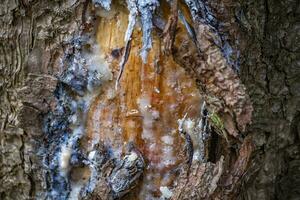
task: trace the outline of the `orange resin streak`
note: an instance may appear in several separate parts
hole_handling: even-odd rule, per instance
[[[142,153],[147,164],[143,180],[134,199],[153,199],[160,196],[159,188],[162,186],[171,186],[175,174],[172,172],[178,165],[186,160],[184,149],[185,142],[178,132],[178,119],[181,119],[187,112],[189,118],[196,118],[199,116],[200,96],[194,80],[185,74],[184,70],[177,64],[173,61],[172,56],[163,55],[161,51],[161,39],[153,32],[153,47],[149,53],[147,63],[143,63],[139,54],[142,45],[140,29],[137,24],[132,39],[131,52],[119,85],[119,90],[115,91],[115,81],[118,74],[121,57],[115,58],[111,55],[112,50],[124,47],[124,35],[126,31],[128,13],[125,11],[117,13],[111,18],[100,18],[97,34],[97,41],[101,49],[100,53],[107,61],[113,74],[113,80],[102,86],[100,94],[96,97],[92,103],[88,114],[87,123],[87,138],[89,145],[96,138],[110,146],[117,156],[121,156],[126,143],[130,141],[134,141],[137,147]]]

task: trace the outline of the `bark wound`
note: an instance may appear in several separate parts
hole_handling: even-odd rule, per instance
[[[190,119],[197,119],[200,115],[200,106],[202,101],[194,80],[186,74],[182,68],[169,56],[164,55],[161,51],[161,40],[156,34],[152,34],[153,40],[152,48],[149,53],[145,64],[139,54],[143,42],[141,36],[142,32],[136,29],[132,34],[131,49],[119,85],[118,90],[114,90],[112,82],[107,83],[103,88],[103,90],[93,102],[88,113],[87,124],[87,139],[86,143],[91,143],[95,138],[99,138],[105,145],[110,147],[117,158],[121,156],[124,151],[124,143],[134,142],[137,148],[141,151],[146,163],[142,181],[139,185],[137,194],[132,197],[141,199],[152,198],[161,196],[160,187],[171,187],[176,176],[176,170],[181,163],[185,163],[186,157],[185,138],[182,138],[178,130],[178,121],[187,113]],[[112,50],[122,48],[125,42],[122,38],[127,26],[117,26],[120,24],[127,24],[127,14],[121,12],[116,17],[118,21],[100,18],[97,36],[98,43],[101,49],[99,55],[106,58],[109,63],[110,68],[114,74],[114,81],[117,77],[118,67],[120,60],[113,57],[109,54]],[[157,71],[158,65],[161,70]]]
[[[58,157],[60,161],[56,169],[60,170],[59,183],[66,185],[64,195],[98,198],[100,190],[108,198],[119,198],[125,195],[130,199],[177,198],[191,194],[201,198],[211,197],[215,192],[224,170],[224,161],[230,157],[221,155],[228,150],[224,138],[228,143],[227,133],[238,138],[239,129],[243,131],[251,116],[251,105],[242,85],[219,48],[213,41],[217,37],[207,24],[193,17],[196,29],[192,27],[186,8],[181,5],[179,13],[182,24],[177,24],[178,6],[176,0],[171,7],[172,13],[168,12],[160,19],[165,25],[162,38],[152,31],[152,14],[158,5],[156,1],[128,1],[129,20],[121,5],[113,4],[109,13],[100,10],[95,41],[90,41],[98,44],[90,44],[89,48],[94,47],[87,55],[82,48],[84,41],[74,39],[74,49],[65,57],[66,64],[70,65],[60,80],[76,94],[77,107],[83,103],[86,105],[82,111],[75,111],[75,115],[82,112],[80,126],[70,124],[73,133],[62,146]],[[68,181],[68,173],[80,170],[76,165],[80,162],[85,166],[81,170],[81,181]],[[138,13],[142,19],[141,30],[134,27]],[[135,151],[126,149],[131,144],[135,146]],[[167,24],[163,22],[168,15],[172,15]],[[187,76],[182,66],[194,77]],[[80,140],[80,147],[76,146],[76,140]],[[75,149],[76,160],[72,160]],[[194,185],[186,189],[185,184]]]

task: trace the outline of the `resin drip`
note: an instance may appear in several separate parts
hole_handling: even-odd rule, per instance
[[[88,148],[92,145],[94,140],[99,140],[110,147],[115,157],[121,157],[126,143],[133,141],[144,156],[147,166],[141,183],[137,189],[131,194],[132,199],[160,199],[163,191],[171,189],[175,175],[174,171],[181,163],[185,162],[187,158],[185,152],[185,142],[178,132],[178,120],[182,118],[186,113],[189,118],[196,119],[200,114],[200,95],[196,87],[195,81],[191,77],[187,76],[182,68],[174,62],[172,56],[165,56],[161,51],[161,39],[153,32],[153,46],[148,55],[146,64],[143,63],[139,54],[142,46],[140,26],[136,25],[132,37],[131,52],[128,60],[117,91],[115,91],[115,82],[119,69],[119,64],[125,44],[124,39],[128,21],[128,12],[123,8],[118,8],[119,13],[114,13],[114,8],[112,8],[111,14],[104,13],[100,13],[99,24],[97,34],[97,40],[101,50],[101,56],[106,59],[114,75],[114,80],[103,86],[102,92],[96,97],[89,110],[87,121],[87,128]]]

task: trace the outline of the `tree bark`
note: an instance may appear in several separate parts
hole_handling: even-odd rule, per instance
[[[300,4],[296,1],[282,1],[268,0],[260,1],[212,0],[180,1],[109,1],[104,0],[82,1],[37,1],[23,0],[19,1],[3,1],[0,7],[0,51],[0,123],[1,157],[0,166],[0,199],[209,199],[298,199],[300,195],[300,106],[299,25],[297,19]]]

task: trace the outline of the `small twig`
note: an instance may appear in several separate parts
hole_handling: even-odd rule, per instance
[[[116,82],[115,86],[115,90],[119,89],[118,88],[119,82],[123,73],[125,66],[126,63],[129,57],[130,52],[131,48],[131,39],[127,41],[124,52],[122,58],[120,65],[120,69]]]
[[[131,48],[131,43],[133,30],[135,25],[137,16],[138,14],[137,1],[135,0],[128,0],[127,2],[127,6],[130,13],[129,12],[129,17],[128,22],[129,20],[128,26],[126,31],[124,41],[125,39],[125,48],[124,52],[122,56],[122,59],[120,63],[120,69],[116,82],[115,86],[115,90],[119,89],[118,88],[119,82],[123,73],[125,65],[129,57],[130,52]]]

